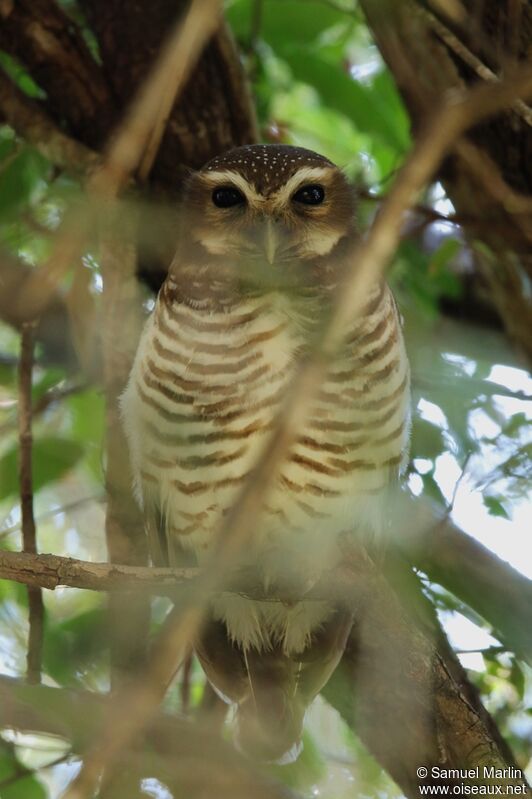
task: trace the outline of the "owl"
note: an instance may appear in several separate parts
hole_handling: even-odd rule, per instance
[[[357,238],[355,194],[342,171],[326,158],[309,150],[286,145],[252,145],[237,148],[212,160],[188,179],[182,203],[176,255],[143,333],[122,405],[137,489],[150,529],[154,562],[176,564],[188,557],[201,567],[211,553],[222,522],[268,441],[291,379],[319,331],[352,260]],[[260,759],[284,762],[297,756],[305,710],[336,668],[352,623],[350,612],[337,603],[304,598],[307,590],[342,560],[339,543],[346,534],[373,538],[384,532],[387,494],[399,476],[406,457],[409,432],[409,371],[396,304],[387,285],[378,279],[363,298],[364,309],[353,322],[285,456],[273,486],[252,521],[247,547],[238,561],[271,596],[293,594],[289,601],[257,601],[226,591],[210,601],[209,621],[195,649],[209,680],[220,696],[237,705],[237,745]]]

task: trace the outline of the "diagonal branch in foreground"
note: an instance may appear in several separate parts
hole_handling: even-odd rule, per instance
[[[142,677],[115,699],[98,744],[87,754],[82,770],[65,795],[66,799],[83,799],[90,794],[102,770],[118,758],[134,737],[149,721],[179,666],[205,622],[205,602],[210,595],[221,587],[225,575],[248,540],[256,521],[256,516],[278,471],[281,461],[297,432],[298,426],[323,378],[331,355],[341,343],[344,332],[360,310],[369,287],[381,277],[398,243],[403,217],[453,145],[472,125],[514,102],[518,96],[532,94],[532,72],[513,76],[512,81],[475,90],[449,100],[426,127],[413,149],[381,209],[366,239],[353,253],[351,267],[312,355],[302,367],[293,383],[277,425],[262,457],[221,529],[216,550],[187,601],[173,610],[158,638],[153,656]],[[420,662],[427,666],[427,657],[420,657]]]
[[[252,765],[236,752],[234,748],[205,725],[162,713],[157,715],[144,737],[135,742],[133,757],[135,763],[129,762],[127,768],[142,764],[145,757],[145,773],[154,767],[154,754],[160,758],[165,771],[188,796],[201,795],[232,799],[236,796],[251,797],[255,799],[297,799],[296,795],[286,787],[255,772]],[[0,728],[57,736],[69,740],[75,753],[82,751],[97,733],[109,698],[101,694],[44,686],[29,685],[17,679],[0,675]]]
[[[52,253],[46,262],[29,277],[12,301],[22,318],[33,318],[41,314],[55,294],[57,287],[69,269],[80,257],[98,206],[115,198],[141,164],[150,164],[162,133],[160,129],[160,111],[167,108],[170,98],[174,103],[208,39],[219,23],[220,0],[194,0],[184,21],[179,21],[171,32],[151,72],[135,98],[123,122],[107,145],[100,168],[93,173],[87,183],[87,195],[90,202],[89,208],[73,209],[66,217],[56,236]]]

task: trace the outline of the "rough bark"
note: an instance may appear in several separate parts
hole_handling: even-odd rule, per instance
[[[453,779],[430,779],[431,767],[448,770],[490,766],[503,768],[516,765],[511,753],[480,701],[476,692],[448,645],[435,617],[433,609],[423,596],[416,578],[400,562],[394,561],[386,568],[386,578],[377,578],[366,596],[341,664],[325,688],[324,695],[354,730],[371,753],[409,797],[419,796],[419,785],[454,785]],[[419,779],[418,767],[426,767],[430,776]]]
[[[3,0],[0,4],[0,47],[27,67],[34,80],[47,94],[46,109],[58,124],[62,124],[83,143],[95,148],[102,144],[115,117],[112,96],[101,69],[92,56],[78,27],[53,0]]]
[[[257,136],[253,113],[237,52],[228,29],[223,25],[205,50],[178,103],[174,106],[151,176],[151,183],[175,196],[185,168],[197,168],[216,154],[232,147],[256,140]],[[123,1],[115,0],[81,0],[81,4],[97,37],[104,70],[120,108],[125,106],[145,76],[162,40],[174,21],[187,7],[185,0],[160,0],[156,3],[129,3],[126,14]]]
[[[532,236],[532,134],[530,108],[518,104],[515,108],[477,126],[470,134],[468,142],[461,142],[442,167],[440,177],[459,215],[465,217],[464,227],[471,241],[482,241],[493,256],[480,252],[476,259],[476,274],[511,338],[531,361],[532,347],[529,331],[532,325],[532,303],[522,285],[532,274],[532,259],[530,255]],[[469,4],[463,23],[451,24],[447,18],[436,19],[427,13],[422,0],[407,0],[398,4],[387,0],[362,0],[361,4],[380,51],[391,71],[409,111],[414,129],[418,128],[430,112],[451,92],[485,80],[484,66],[496,76],[506,74],[529,57],[532,46],[532,7],[528,0],[477,0]]]

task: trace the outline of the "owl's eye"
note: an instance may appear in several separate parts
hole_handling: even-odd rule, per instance
[[[214,190],[212,196],[213,204],[220,208],[228,208],[245,204],[246,200],[244,195],[236,188],[229,186],[227,187],[221,187]]]
[[[292,198],[295,201],[307,205],[319,205],[325,200],[325,192],[323,187],[318,184],[305,185],[297,191],[295,193]]]

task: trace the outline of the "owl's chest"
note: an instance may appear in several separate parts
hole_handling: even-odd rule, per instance
[[[200,314],[188,309],[175,310],[160,304],[145,329],[123,405],[135,470],[144,498],[165,508],[167,517],[176,534],[195,539],[213,526],[222,509],[228,506],[249,472],[267,438],[293,372],[296,353],[303,340],[280,309],[251,302],[232,314]]]
[[[240,307],[235,315],[205,315],[159,306],[144,334],[124,402],[124,413],[129,435],[134,467],[145,502],[162,508],[170,536],[178,537],[182,545],[199,551],[209,548],[213,534],[226,509],[230,507],[269,437],[296,366],[298,351],[306,342],[301,327],[291,320],[284,307],[261,304]],[[296,538],[305,533],[306,546],[310,545],[313,533],[323,538],[324,519],[333,520],[338,532],[350,526],[356,506],[373,523],[376,497],[388,481],[390,469],[397,470],[405,440],[400,429],[405,405],[399,389],[406,379],[398,352],[391,352],[385,363],[390,383],[387,393],[398,401],[382,414],[375,399],[377,382],[362,363],[353,369],[353,359],[341,359],[331,367],[331,373],[283,464],[279,478],[263,510],[260,540],[275,544],[279,534],[293,533]]]

